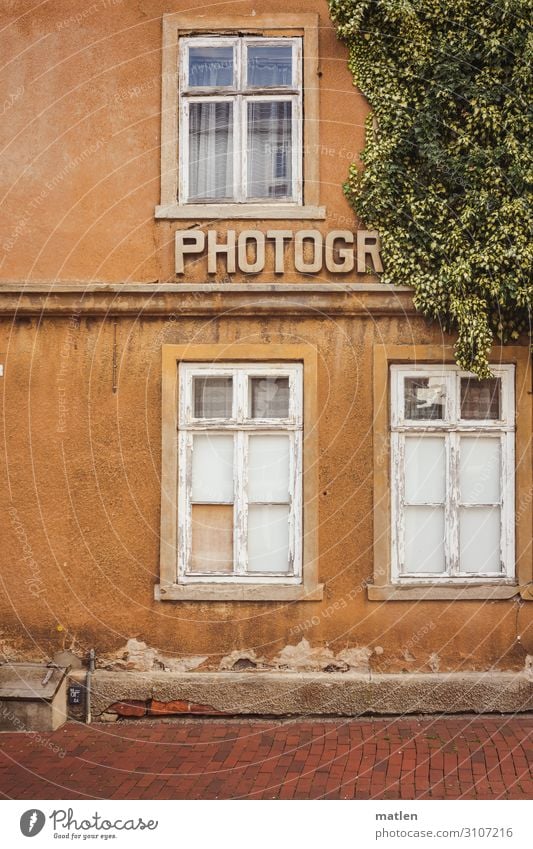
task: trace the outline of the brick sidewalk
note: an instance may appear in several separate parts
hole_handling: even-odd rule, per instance
[[[533,730],[533,717],[484,717],[359,719],[355,720],[217,720],[131,721],[87,726],[71,723],[40,739],[27,734],[0,734],[0,792],[7,798],[28,799],[121,798],[128,799],[211,799],[222,798],[331,799],[533,798],[531,734]]]

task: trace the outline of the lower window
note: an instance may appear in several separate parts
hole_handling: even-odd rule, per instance
[[[514,578],[514,366],[493,367],[494,377],[481,381],[453,366],[399,366],[391,366],[392,581],[396,583],[503,580]]]
[[[187,362],[179,365],[178,510],[178,583],[271,583],[298,584],[302,582],[302,395],[303,369],[301,364],[273,363],[246,364],[230,363],[209,364]]]

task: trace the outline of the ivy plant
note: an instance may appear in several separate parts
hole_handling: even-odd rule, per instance
[[[338,34],[349,48],[349,66],[356,84],[371,105],[361,166],[352,164],[344,190],[359,218],[380,232],[384,267],[383,282],[413,286],[416,309],[456,334],[456,363],[482,378],[491,375],[487,357],[495,338],[506,343],[530,332],[533,300],[530,193],[532,180],[531,117],[527,102],[532,89],[532,0],[329,0],[330,12]]]

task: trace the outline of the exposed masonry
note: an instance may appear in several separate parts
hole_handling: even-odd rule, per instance
[[[252,650],[235,650],[221,659],[218,665],[218,672],[258,671],[289,672],[365,672],[369,670],[371,657],[383,654],[383,649],[379,646],[374,648],[362,647],[344,649],[336,654],[328,648],[318,647],[313,648],[304,637],[297,645],[286,645],[273,659],[268,659]],[[213,671],[208,656],[198,656],[170,657],[149,646],[144,642],[132,638],[127,642],[125,647],[114,653],[102,656],[97,661],[99,667],[109,671],[114,670],[142,672],[187,672],[200,669]]]
[[[403,648],[397,658],[386,658],[382,646],[346,648],[335,654],[330,649],[321,646],[313,647],[304,637],[298,644],[285,646],[272,660],[251,650],[235,650],[221,659],[218,664],[218,672],[258,672],[289,673],[293,672],[340,673],[370,673],[372,668],[379,668],[382,656],[387,662],[384,672],[399,676],[422,672],[426,668],[428,673],[450,674],[441,670],[440,656],[434,652],[423,658],[416,658],[408,648]],[[136,673],[186,673],[195,671],[200,674],[217,672],[207,655],[169,656],[135,638],[130,638],[124,647],[114,652],[97,656],[97,666],[100,670]],[[10,661],[33,661],[46,662],[47,658],[42,652],[38,657],[33,653],[21,650],[15,643],[0,637],[0,663]],[[53,661],[84,674],[82,659],[77,650],[72,649],[54,653]],[[525,660],[523,673],[533,680],[533,655],[527,654]]]
[[[125,647],[112,654],[104,655],[97,660],[98,666],[107,670],[116,670],[142,672],[160,671],[175,672],[186,672],[194,670],[201,666],[207,660],[207,656],[196,656],[174,657],[162,653],[139,640],[133,638],[128,640]]]

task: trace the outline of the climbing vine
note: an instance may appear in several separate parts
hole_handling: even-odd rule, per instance
[[[349,46],[349,66],[356,84],[368,98],[372,111],[368,121],[362,168],[352,165],[344,190],[359,217],[382,234],[383,282],[413,286],[415,307],[427,317],[440,321],[444,329],[457,332],[456,363],[484,378],[490,374],[488,355],[495,338],[508,342],[531,330],[533,297],[530,194],[532,181],[531,116],[527,106],[532,84],[531,0],[329,0],[330,11],[339,36]]]

